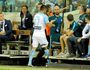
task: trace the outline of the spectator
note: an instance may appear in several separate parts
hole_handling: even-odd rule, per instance
[[[79,26],[78,29],[76,31],[73,36],[70,37],[67,42],[68,46],[69,55],[65,56],[67,57],[71,57],[75,56],[80,57],[76,55],[76,46],[78,42],[77,41],[78,38],[83,36],[82,35],[82,33],[81,35],[83,28],[84,28],[86,24],[85,20],[86,12],[86,7],[85,6],[81,6],[80,8],[80,12],[81,16],[80,14],[78,22]],[[80,54],[80,52],[81,51],[77,50],[77,53]]]
[[[68,48],[67,42],[68,38],[74,35],[75,35],[76,31],[77,30],[79,26],[78,23],[77,24],[74,20],[74,18],[72,14],[69,14],[67,17],[68,22],[66,23],[68,23],[68,27],[67,30],[65,30],[64,34],[61,36],[60,37],[61,50],[61,51],[60,55],[59,53],[60,57],[61,57],[65,56],[62,54],[68,55],[68,51],[67,46]],[[66,49],[67,52],[65,52],[65,47]]]
[[[85,27],[82,32],[82,37],[81,37],[77,40],[79,43],[78,47],[80,51],[82,56],[86,56],[87,52],[88,53],[87,57],[88,56],[90,55],[89,52],[90,50],[87,49],[90,47],[88,47],[90,35],[90,14],[87,14],[85,17],[85,19],[87,23]]]
[[[32,20],[32,15],[29,13],[27,5],[22,5],[20,14],[21,20],[21,22],[20,29],[28,30],[26,29],[32,29],[33,25],[32,21],[33,19]]]
[[[2,54],[2,43],[1,42],[8,41],[6,40],[11,40],[12,28],[11,21],[9,20],[4,19],[4,14],[1,12],[0,11],[0,54]]]
[[[22,5],[20,15],[21,19],[21,23],[19,28],[22,30],[32,30],[33,26],[33,21],[32,23],[33,19],[33,18],[31,14],[29,13],[27,5]],[[27,41],[28,42],[27,38],[28,40],[28,36],[24,35],[22,35],[21,38],[21,40]]]

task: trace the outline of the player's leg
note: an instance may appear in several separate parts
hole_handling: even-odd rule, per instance
[[[34,56],[36,53],[35,54],[36,50],[36,49],[38,46],[38,42],[36,37],[31,38],[33,39],[32,45],[32,49],[29,55],[29,59],[28,66],[32,66],[32,60]]]

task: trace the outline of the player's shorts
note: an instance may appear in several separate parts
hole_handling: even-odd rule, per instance
[[[42,47],[43,48],[48,46],[48,42],[46,38],[47,37],[38,37],[34,36],[32,37],[33,43],[32,41],[32,46],[37,48],[40,43],[41,48]]]

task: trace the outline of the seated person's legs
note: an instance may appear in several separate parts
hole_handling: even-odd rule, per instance
[[[80,55],[80,57],[87,55],[88,51],[88,49],[89,39],[81,39],[80,43],[78,43],[78,46],[77,46],[80,51],[78,54]]]
[[[66,36],[64,39],[64,40],[66,51],[68,54],[68,46],[67,48],[68,44],[67,41],[69,37],[70,36]]]
[[[4,42],[10,39],[8,37],[4,35],[0,35],[0,54],[2,54],[2,42]]]
[[[85,56],[90,57],[90,39],[89,41],[88,50],[88,54]]]
[[[64,39],[66,36],[67,35],[62,35],[61,37],[60,35],[60,40],[61,48],[61,52],[64,53],[65,43],[64,44]]]
[[[74,47],[76,43],[76,37],[72,36],[69,38],[68,37],[67,43],[68,47],[67,45],[68,48],[69,56],[72,57],[76,55],[76,47]],[[68,56],[67,55],[67,57],[68,57]]]
[[[85,50],[84,54],[85,56],[88,52],[88,49],[89,39],[82,39],[82,45]]]

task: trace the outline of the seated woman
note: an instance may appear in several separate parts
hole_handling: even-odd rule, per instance
[[[67,21],[68,25],[67,31],[66,29],[61,37],[60,35],[60,39],[61,49],[61,53],[59,55],[60,57],[64,56],[62,55],[66,53],[65,50],[65,46],[66,48],[67,53],[66,56],[68,53],[67,45],[68,47],[67,43],[67,39],[74,34],[74,31],[76,31],[78,27],[78,25],[74,20],[74,18],[72,14],[69,14],[67,17],[67,18],[68,23]]]
[[[33,26],[33,22],[31,21],[33,21],[33,17],[32,16],[29,12],[28,10],[28,6],[25,4],[21,6],[21,10],[20,15],[21,19],[21,23],[19,27],[20,30],[32,30]],[[22,35],[20,39],[20,40],[24,41],[28,41],[29,39],[27,35]]]

